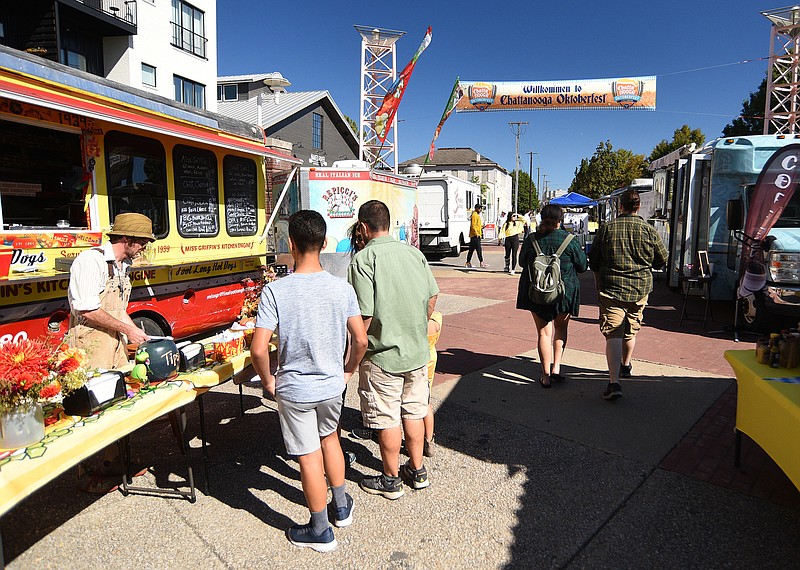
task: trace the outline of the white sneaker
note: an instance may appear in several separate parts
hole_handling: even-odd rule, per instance
[[[509,272],[510,275],[515,275],[515,270],[513,269],[512,268]]]

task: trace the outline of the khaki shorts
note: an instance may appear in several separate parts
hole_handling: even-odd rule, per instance
[[[422,419],[427,415],[430,396],[427,374],[427,365],[411,371],[397,374],[385,371],[370,361],[366,360],[361,363],[359,370],[359,395],[363,422],[365,427],[373,429],[386,429],[401,426],[401,419]]]
[[[622,338],[627,341],[634,338],[641,327],[643,316],[643,311],[646,305],[648,296],[636,302],[626,302],[617,300],[602,292],[598,294],[599,310],[599,320],[601,333],[607,338]]]

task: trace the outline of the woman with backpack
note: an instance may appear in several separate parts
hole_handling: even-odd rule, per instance
[[[551,388],[552,382],[564,380],[560,372],[561,360],[567,339],[567,330],[570,317],[578,315],[580,304],[580,284],[577,274],[587,271],[587,258],[577,240],[573,240],[571,234],[561,228],[564,216],[563,210],[559,205],[549,204],[541,210],[541,222],[534,233],[524,240],[520,256],[520,264],[523,269],[518,289],[516,308],[531,311],[538,333],[537,347],[542,368],[542,376],[538,381],[543,388]],[[556,268],[548,268],[546,264],[553,254],[559,254]],[[560,284],[559,292],[546,292],[547,286]]]

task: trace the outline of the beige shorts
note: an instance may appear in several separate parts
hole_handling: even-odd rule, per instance
[[[401,419],[423,419],[427,414],[430,395],[427,374],[427,365],[408,372],[395,374],[385,371],[370,361],[366,360],[361,363],[359,370],[359,395],[363,422],[365,427],[373,429],[386,429],[401,426]]]
[[[607,338],[622,338],[626,340],[633,339],[641,327],[643,316],[643,311],[646,305],[648,296],[636,302],[626,302],[617,300],[602,292],[598,294],[599,312],[599,320],[601,333]]]

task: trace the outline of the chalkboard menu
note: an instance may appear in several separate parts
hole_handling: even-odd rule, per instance
[[[257,230],[258,197],[257,174],[257,167],[255,162],[250,159],[227,155],[223,161],[223,181],[227,231],[230,236],[251,236],[256,234]]]
[[[179,234],[184,237],[213,237],[219,234],[219,215],[217,169],[216,156],[211,152],[181,145],[177,145],[173,152],[173,156],[177,210],[177,222]]]

